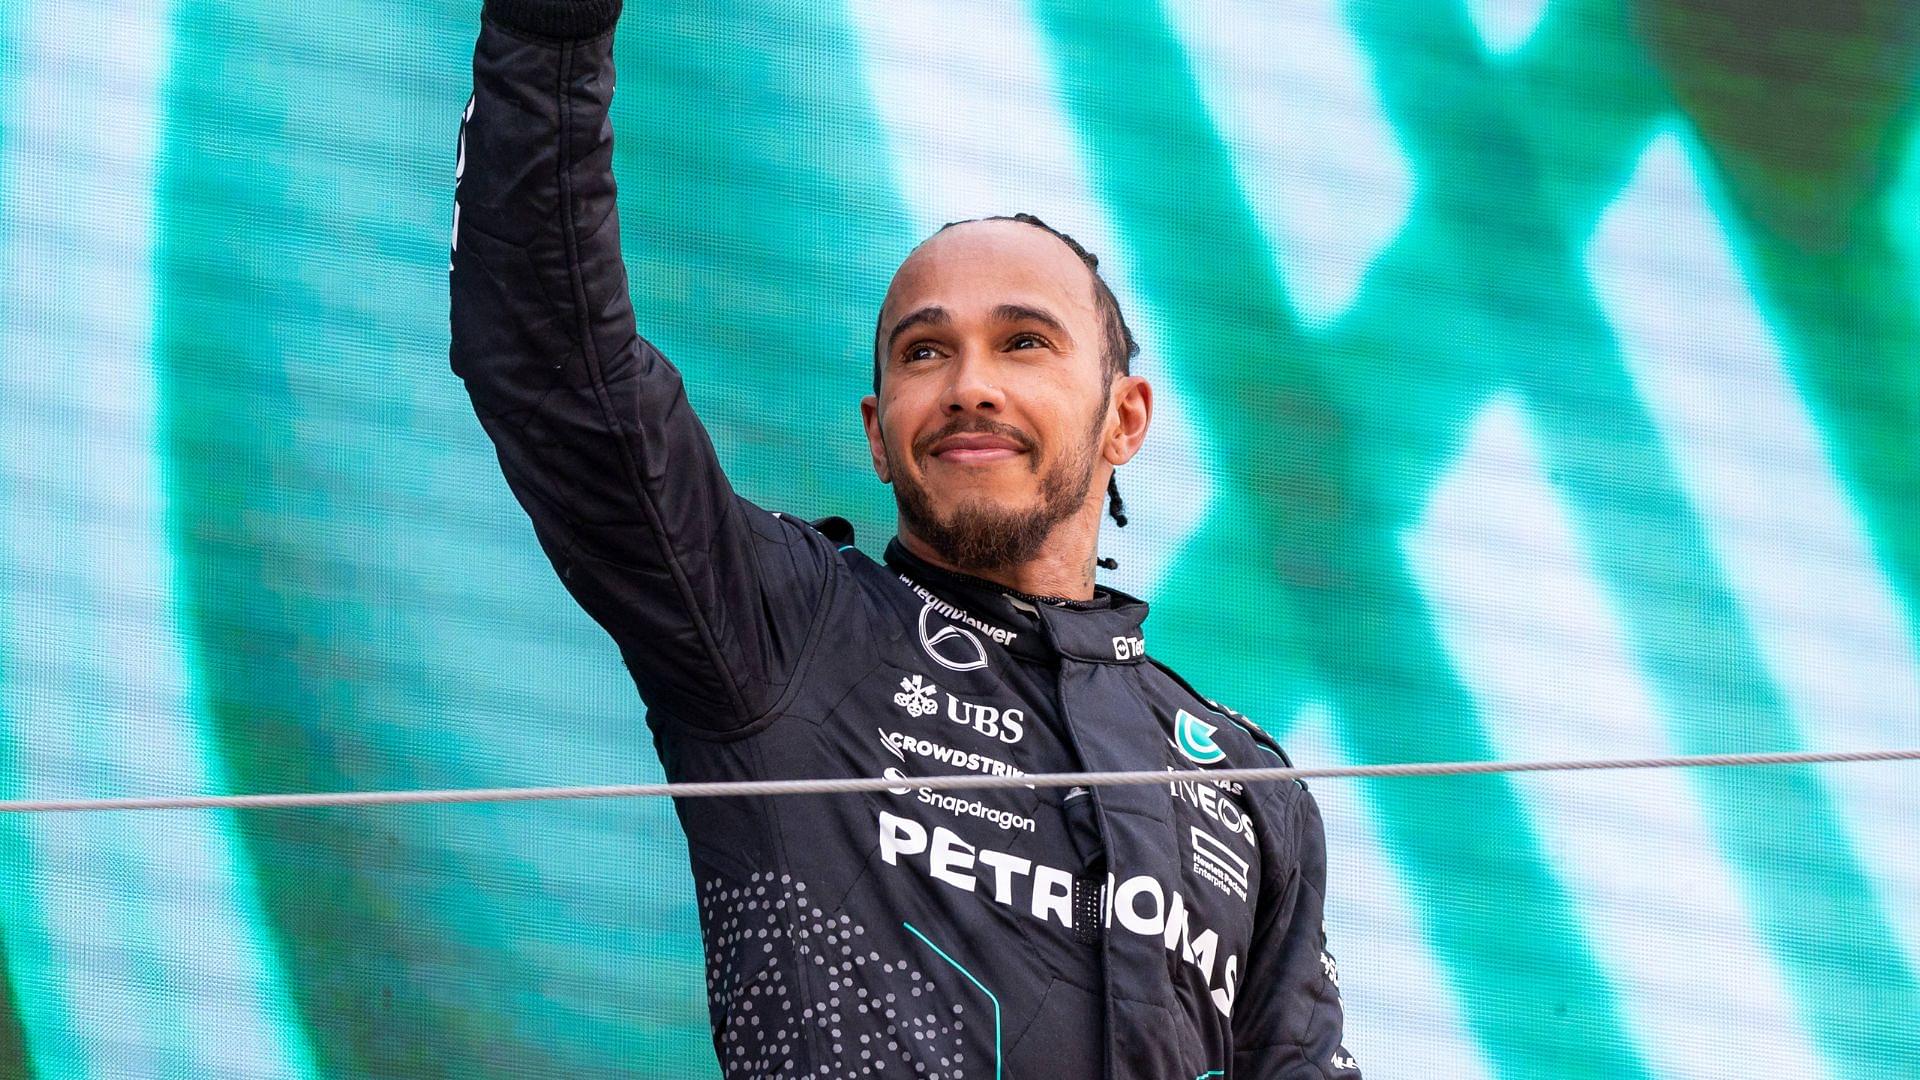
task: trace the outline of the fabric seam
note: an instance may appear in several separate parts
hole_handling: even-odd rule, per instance
[[[732,729],[718,729],[699,726],[666,709],[657,710],[649,706],[648,714],[670,723],[683,734],[709,743],[726,743],[750,738],[767,730],[799,693],[818,653],[827,614],[838,597],[840,582],[831,565],[820,595],[817,610],[809,626],[808,637],[785,690],[765,711],[750,717],[747,723]]]
[[[690,581],[664,528],[660,510],[641,479],[641,472],[628,436],[613,409],[598,346],[592,331],[590,308],[580,257],[573,185],[573,103],[569,90],[577,51],[583,42],[569,42],[561,45],[555,92],[558,99],[561,152],[558,159],[559,212],[566,249],[568,275],[590,383],[604,423],[615,437],[630,486],[647,516],[657,544],[708,658],[721,678],[736,715],[750,720],[755,719],[696,599]]]

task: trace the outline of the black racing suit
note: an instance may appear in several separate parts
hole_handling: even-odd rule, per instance
[[[868,795],[683,800],[676,808],[688,841],[706,953],[715,1050],[728,1077],[1097,1077],[1157,1080],[1359,1077],[1341,1042],[1342,1015],[1333,963],[1323,950],[1323,825],[1304,785],[1209,782],[1207,769],[1283,761],[1267,737],[1148,658],[1141,637],[1144,603],[1104,589],[1092,603],[1044,603],[926,565],[893,543],[881,564],[856,551],[842,523],[812,524],[761,510],[734,494],[668,360],[637,335],[619,245],[611,148],[613,1],[489,0],[475,54],[473,97],[463,126],[451,274],[452,358],[516,495],[567,589],[616,642],[640,692],[667,776],[677,781],[890,775],[900,786]],[[1165,769],[1165,785],[929,792],[911,778],[965,772],[1000,774],[1079,770]]]

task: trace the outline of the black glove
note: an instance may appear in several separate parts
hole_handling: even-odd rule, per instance
[[[555,41],[583,40],[598,37],[612,30],[620,16],[623,0],[484,0],[483,16],[503,28],[529,36]]]

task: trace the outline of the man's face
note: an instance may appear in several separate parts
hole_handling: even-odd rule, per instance
[[[1066,245],[1041,229],[1014,221],[980,221],[948,228],[921,245],[897,271],[882,309],[880,321],[880,392],[861,403],[876,472],[894,488],[904,525],[953,565],[982,571],[1030,560],[1058,524],[1087,507],[1104,442],[1114,425],[1103,351],[1103,332],[1089,271]]]

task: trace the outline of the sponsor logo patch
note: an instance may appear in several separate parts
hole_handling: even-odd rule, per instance
[[[1022,776],[1024,771],[1000,759],[973,751],[965,751],[907,733],[889,731],[882,728],[878,730],[883,743],[892,755],[904,762],[909,754],[967,771],[1000,776]]]
[[[1193,869],[1198,876],[1243,901],[1248,899],[1250,863],[1198,825],[1189,830],[1193,853]]]
[[[1019,742],[1024,734],[1024,711],[1017,708],[1003,708],[965,701],[948,692],[946,696],[946,716],[949,721],[970,728],[980,734],[1010,745]]]
[[[1224,827],[1229,833],[1239,836],[1250,848],[1257,847],[1257,837],[1250,815],[1230,794],[1238,794],[1244,790],[1242,785],[1231,782],[1206,780],[1205,773],[1192,770],[1179,770],[1169,765],[1169,773],[1173,778],[1169,785],[1170,795],[1188,804]]]
[[[977,670],[988,666],[985,647],[972,629],[949,622],[932,623],[936,611],[935,604],[930,601],[921,610],[918,622],[919,638],[924,651],[934,661],[951,670],[958,671]]]
[[[950,692],[944,694],[946,718],[954,724],[969,728],[979,734],[1010,745],[1018,742],[1024,737],[1025,717],[1023,709],[975,703],[960,698]],[[892,695],[893,703],[915,718],[930,716],[940,711],[940,687],[922,675],[914,674],[901,678],[899,691]]]
[[[976,818],[992,824],[1002,830],[1018,830],[1031,833],[1036,830],[1036,822],[1032,817],[988,805],[982,802],[922,787],[918,789],[918,798],[920,802],[958,817]],[[897,782],[899,786],[888,787],[888,792],[897,795],[907,795],[915,790],[911,785],[912,778],[897,768],[889,767],[882,773],[886,779]]]
[[[878,817],[878,849],[883,864],[894,867],[907,866],[946,887],[979,895],[995,904],[1071,930],[1076,928],[1076,919],[1099,918],[1105,926],[1162,942],[1167,952],[1192,969],[1205,984],[1209,998],[1220,1015],[1231,1018],[1240,974],[1239,958],[1223,944],[1217,932],[1203,925],[1180,892],[1147,875],[1121,878],[1109,873],[1098,911],[1076,911],[1073,902],[1074,874],[1009,852],[972,844],[947,827],[928,827],[918,821],[882,811]]]
[[[1175,720],[1174,746],[1190,760],[1198,764],[1215,764],[1225,759],[1225,751],[1214,742],[1213,737],[1218,728],[1184,709],[1178,710]]]
[[[920,675],[915,674],[901,679],[901,691],[893,695],[893,702],[914,717],[930,715],[938,711],[937,695],[938,687]]]

